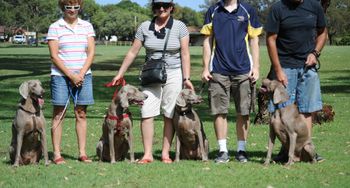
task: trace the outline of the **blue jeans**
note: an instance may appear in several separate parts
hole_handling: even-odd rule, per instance
[[[283,70],[286,75],[288,79],[288,84],[286,88],[290,97],[290,99],[296,101],[298,108],[300,113],[309,113],[317,111],[322,109],[322,103],[320,86],[320,82],[318,74],[315,68],[311,68],[304,70],[304,68],[283,68]],[[270,112],[274,112],[275,108],[271,100],[268,108]],[[272,73],[272,78],[274,79],[276,78],[275,73]]]

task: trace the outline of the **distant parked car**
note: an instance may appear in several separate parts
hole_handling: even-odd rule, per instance
[[[30,44],[31,46],[36,44],[36,39],[32,37],[30,37],[27,42],[29,46]]]
[[[26,39],[24,35],[15,35],[13,38],[12,42],[16,44],[24,44],[26,41]]]
[[[112,35],[109,41],[112,42],[117,42],[118,40],[117,36],[113,35]]]

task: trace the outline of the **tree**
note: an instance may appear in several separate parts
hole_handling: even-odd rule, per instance
[[[121,2],[123,5],[107,5],[102,7],[101,11],[98,11],[97,14],[92,17],[92,23],[96,24],[98,33],[102,36],[109,36],[116,35],[124,40],[129,40],[133,38],[137,28],[141,22],[151,19],[149,15],[145,14],[146,10],[138,5],[127,0]],[[132,4],[125,5],[130,2]],[[125,8],[126,5],[128,9]]]
[[[204,0],[204,4],[202,5],[200,5],[200,9],[201,7],[203,11],[201,11],[205,13],[208,9],[210,7],[219,1],[220,0]]]
[[[350,35],[350,22],[349,24],[350,16],[350,1],[348,0],[331,0],[331,2],[327,12],[328,31],[328,35],[331,46],[332,45],[336,36],[342,37],[348,35]]]
[[[6,28],[10,28],[5,30],[5,35],[9,36],[10,34],[11,36],[11,29],[13,26],[14,28],[14,23],[16,22],[15,15],[14,11],[11,11],[13,8],[12,4],[9,3],[5,1],[0,1],[0,21],[0,26],[5,26]]]
[[[16,1],[7,1],[13,3],[14,11],[16,15],[16,21],[14,26],[21,28],[23,27],[33,31],[36,32],[36,46],[38,46],[38,36],[39,32],[46,32],[49,26],[52,21],[56,17],[58,13],[57,9],[57,5],[55,1],[37,0],[29,0],[31,1],[23,0],[18,0]]]
[[[174,18],[178,19],[185,23],[188,26],[198,26],[196,27],[202,26],[203,22],[203,15],[190,8],[186,7],[182,7],[178,5],[176,5],[176,10],[174,14]]]

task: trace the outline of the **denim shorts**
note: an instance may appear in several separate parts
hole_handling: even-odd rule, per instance
[[[296,101],[298,108],[300,113],[309,113],[317,111],[322,109],[322,102],[321,95],[320,82],[318,74],[315,68],[310,68],[305,70],[304,68],[282,68],[287,77],[288,81],[287,90],[291,100]],[[275,107],[270,100],[269,111],[274,113]],[[275,74],[273,72],[272,76],[273,80],[275,78]]]
[[[208,91],[209,99],[209,104],[211,109],[212,115],[223,114],[227,114],[229,110],[230,100],[232,96],[235,105],[236,113],[243,115],[250,115],[251,99],[251,93],[252,95],[248,74],[239,75],[233,76],[227,76],[215,73],[212,74],[213,78],[209,82],[209,93]]]
[[[93,94],[92,83],[92,76],[91,74],[87,74],[81,87],[77,88],[78,87],[72,87],[69,78],[65,76],[61,76],[53,75],[51,77],[51,101],[54,106],[65,106],[67,102],[67,100],[71,97],[73,101],[74,104],[79,105],[90,105],[94,104]]]

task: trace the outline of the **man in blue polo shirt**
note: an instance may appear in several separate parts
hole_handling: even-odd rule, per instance
[[[209,100],[211,111],[214,116],[214,126],[219,147],[219,152],[214,162],[225,163],[229,161],[228,149],[226,145],[227,129],[227,116],[229,107],[230,97],[234,99],[235,106],[237,114],[236,127],[236,131],[238,143],[237,152],[235,158],[241,162],[247,162],[248,158],[246,152],[246,143],[249,125],[249,116],[251,108],[252,86],[259,77],[259,40],[258,36],[263,31],[258,19],[256,11],[249,4],[241,2],[238,0],[221,0],[213,6],[209,8],[206,14],[204,26],[200,32],[206,36],[203,43],[203,67],[202,80],[209,83]]]
[[[306,118],[309,134],[311,134],[312,126],[312,120],[311,113],[322,109],[322,104],[320,86],[320,81],[317,72],[316,65],[321,51],[325,44],[327,37],[326,23],[324,13],[319,1],[313,0],[282,0],[273,4],[270,11],[265,29],[267,32],[267,39],[266,37],[268,51],[272,65],[271,78],[276,79],[286,86],[290,98],[297,103],[300,112]],[[288,158],[283,148],[275,160],[282,162]],[[274,111],[274,105],[270,105],[268,110]],[[317,161],[321,161],[322,157],[316,156]]]

